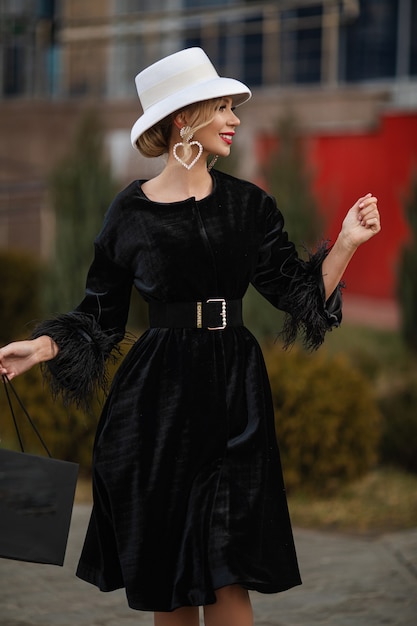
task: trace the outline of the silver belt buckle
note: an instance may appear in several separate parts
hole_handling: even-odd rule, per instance
[[[213,299],[208,299],[206,302],[207,304],[213,302],[220,302],[221,304],[221,309],[220,316],[222,321],[222,325],[221,326],[213,327],[207,327],[209,331],[210,330],[222,330],[226,328],[227,324],[227,307],[226,300],[223,298],[211,298]]]

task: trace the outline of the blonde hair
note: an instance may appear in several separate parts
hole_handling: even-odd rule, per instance
[[[194,103],[169,115],[139,136],[136,142],[137,147],[143,156],[148,157],[157,157],[167,153],[169,149],[173,122],[174,117],[182,112],[187,112],[189,130],[188,137],[207,125],[211,123],[222,98],[216,98],[200,102]],[[187,136],[184,136],[184,159],[187,160],[191,152],[190,146],[186,144]]]

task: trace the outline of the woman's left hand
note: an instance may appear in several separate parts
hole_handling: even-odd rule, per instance
[[[358,199],[357,201],[347,213],[342,225],[341,230],[337,239],[323,263],[322,269],[326,295],[326,299],[331,295],[339,283],[350,260],[359,246],[369,240],[381,230],[380,218],[377,206],[377,198],[370,193]]]
[[[380,217],[377,205],[377,199],[369,192],[367,195],[358,199],[348,212],[343,222],[341,234],[349,243],[349,245],[355,248],[369,240],[381,230]]]

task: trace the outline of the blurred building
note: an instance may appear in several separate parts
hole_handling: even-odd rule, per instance
[[[133,79],[138,71],[160,57],[187,46],[202,45],[222,75],[237,77],[251,86],[255,97],[239,111],[242,122],[235,148],[239,151],[239,175],[259,182],[259,159],[267,158],[270,139],[276,131],[278,119],[290,109],[296,115],[306,139],[306,148],[315,176],[315,190],[327,218],[329,234],[334,237],[346,206],[362,193],[369,191],[379,194],[384,221],[384,233],[372,245],[370,258],[352,265],[349,282],[354,292],[381,298],[393,298],[397,253],[407,234],[400,203],[412,176],[413,162],[417,162],[417,2],[410,0],[281,0],[269,1],[207,0],[0,0],[0,245],[25,248],[47,256],[52,235],[44,180],[53,165],[65,152],[81,110],[95,106],[103,119],[114,170],[122,183],[152,174],[160,165],[143,160],[129,145],[129,130],[140,112]]]

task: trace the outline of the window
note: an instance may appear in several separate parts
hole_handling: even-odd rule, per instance
[[[410,57],[409,61],[410,65],[410,75],[417,76],[417,3],[413,2],[411,6],[410,42]]]
[[[398,0],[361,0],[359,17],[351,24],[346,27],[345,68],[346,80],[351,82],[366,80],[390,78],[395,76],[396,70],[397,38]]]
[[[292,62],[293,68],[292,78],[294,83],[315,83],[320,82],[321,76],[321,50],[322,28],[321,24],[322,10],[321,4],[310,7],[301,8],[294,11],[297,20],[296,24],[296,28],[290,35],[293,41],[293,49],[294,57]],[[292,63],[287,54],[285,56],[288,62]]]

